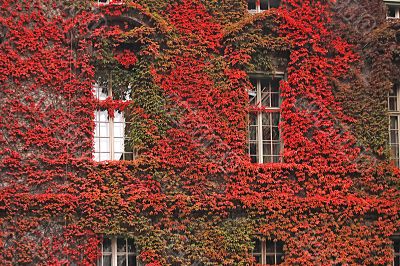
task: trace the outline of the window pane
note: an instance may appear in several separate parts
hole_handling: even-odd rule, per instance
[[[390,142],[393,143],[398,143],[398,131],[396,130],[391,130],[390,133]]]
[[[251,79],[250,80],[250,81],[252,85],[252,89],[248,91],[249,97],[249,101],[250,105],[257,105],[257,80]],[[254,8],[255,10],[255,6],[254,4]]]
[[[270,8],[278,8],[280,5],[280,0],[269,0],[270,2]]]
[[[257,140],[257,127],[255,126],[250,126],[249,131],[249,140]]]
[[[249,116],[249,124],[252,125],[257,125],[257,114],[254,113],[250,113]]]
[[[276,264],[281,264],[283,261],[283,255],[277,255],[276,258]]]
[[[117,266],[125,266],[127,265],[126,256],[127,255],[118,255],[117,258]]]
[[[119,137],[124,137],[124,124],[122,123],[116,123],[115,121],[114,126],[114,137],[118,138]]]
[[[128,266],[135,266],[137,265],[136,260],[136,256],[134,255],[129,255],[128,258]]]
[[[263,10],[267,10],[269,9],[268,0],[260,0],[260,9]]]
[[[107,88],[102,88],[97,85],[99,84],[95,84],[94,88],[95,92],[95,97],[99,100],[105,100],[108,96],[108,92]]]
[[[110,153],[99,153],[99,161],[111,160]]]
[[[257,147],[258,147],[257,143],[253,142],[251,143],[250,144],[250,155],[257,155],[258,151]]]
[[[251,10],[255,10],[256,8],[256,0],[249,0],[247,1],[248,5],[248,9]]]
[[[109,140],[111,139],[107,138],[99,138],[99,152],[106,153],[110,152],[109,151]]]
[[[279,253],[283,253],[284,242],[280,241],[277,241],[276,244],[276,252]]]
[[[271,127],[269,126],[263,126],[262,129],[263,134],[262,139],[265,140],[270,140],[271,138]]]
[[[128,245],[128,251],[129,253],[133,253],[136,252],[135,244],[133,239],[131,238],[130,237],[127,241]]]
[[[266,263],[271,265],[275,265],[275,256],[273,255],[269,255],[267,256],[266,257]]]
[[[389,111],[397,111],[397,99],[393,97],[390,97],[389,100]]]
[[[102,111],[98,111],[98,121],[101,122],[108,122],[108,111],[106,110]]]
[[[122,238],[118,238],[117,241],[117,252],[126,252],[126,239]]]
[[[280,143],[273,143],[272,148],[273,149],[272,154],[278,156],[280,155]]]
[[[277,127],[272,127],[272,139],[275,140],[279,140],[280,138],[279,128]]]
[[[270,118],[271,114],[269,113],[263,113],[262,116],[262,124],[267,126],[270,125]]]
[[[111,252],[111,239],[109,238],[104,238],[103,240],[103,244],[102,246],[103,248],[103,252]]]
[[[279,93],[272,93],[271,98],[271,107],[273,107],[278,108],[280,105],[280,100]]]
[[[104,255],[103,258],[103,262],[102,266],[111,266],[111,255]]]
[[[396,239],[395,241],[394,239],[394,252],[396,253],[400,253],[400,239]]]
[[[254,242],[254,246],[253,253],[261,253],[262,251],[262,243],[260,239],[255,239]]]
[[[396,16],[396,8],[393,6],[388,6],[388,11],[387,15],[388,17],[395,18]]]
[[[280,118],[280,114],[279,112],[276,112],[272,113],[273,126],[278,126],[279,124]]]
[[[267,253],[275,253],[275,242],[271,240],[267,240],[266,243]]]
[[[396,256],[394,260],[394,266],[400,266],[400,256]]]
[[[122,138],[114,138],[114,152],[117,153],[122,153],[124,150],[124,139]]]
[[[264,156],[268,156],[272,154],[271,152],[271,148],[272,148],[271,142],[263,142],[263,154]]]
[[[107,137],[111,136],[109,134],[109,123],[98,123],[99,133],[98,137]]]
[[[398,121],[397,116],[391,116],[390,119],[390,129],[398,129]]]

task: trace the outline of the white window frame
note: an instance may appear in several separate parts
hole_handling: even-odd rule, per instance
[[[134,240],[130,238],[120,237],[104,237],[102,242],[101,245],[101,256],[98,261],[97,266],[105,266],[104,263],[103,257],[106,256],[111,256],[111,266],[118,266],[117,261],[118,263],[118,256],[122,256],[125,255],[126,257],[126,266],[127,266],[129,262],[128,260],[129,256],[134,256],[136,265],[139,266],[141,265],[139,260],[138,259],[137,249],[135,246],[135,250],[133,252],[129,252],[128,247],[128,240],[130,240],[134,241]],[[105,252],[103,249],[103,242],[105,238],[112,240],[111,241],[111,252]],[[125,241],[125,246],[126,248],[125,252],[120,252],[118,251],[117,246],[118,239],[124,239]]]
[[[101,110],[97,109],[95,112],[95,131],[97,130],[97,125],[103,123],[107,123],[108,136],[106,137],[96,136],[96,131],[94,137],[94,160],[99,162],[107,160],[100,160],[102,152],[100,148],[100,151],[96,150],[96,139],[108,138],[108,150],[110,155],[108,160],[120,160],[120,158],[115,158],[115,141],[117,138],[114,131],[116,122],[115,121],[115,115],[117,112],[121,114],[122,118],[122,122],[117,123],[122,123],[123,129],[123,136],[122,140],[124,144],[124,148],[122,152],[122,160],[129,160],[124,156],[131,155],[132,159],[134,159],[136,154],[133,148],[132,151],[127,151],[125,148],[125,142],[130,139],[126,137],[126,125],[130,123],[125,120],[125,113],[116,110],[113,117],[111,117],[107,110]],[[109,98],[113,99],[113,96],[111,80],[111,74],[110,77],[110,81],[107,90],[107,95],[104,99],[99,97],[101,93],[100,90],[103,89],[96,84],[95,85],[94,91],[96,99],[100,101],[107,100],[105,99]],[[100,121],[96,118],[101,116],[101,112],[106,112],[107,116],[107,121]],[[95,156],[98,155],[98,158]]]
[[[400,166],[400,85],[394,85],[393,88],[395,94],[393,97],[389,92],[388,99],[388,103],[389,123],[389,145],[391,152],[391,159],[396,166],[398,167]],[[391,98],[394,101],[396,110],[391,110],[390,106]],[[392,120],[397,121],[397,130],[396,128],[392,128]],[[397,157],[392,153],[393,149],[395,149],[394,153],[395,151],[399,156]],[[392,142],[392,138],[397,139],[397,142]],[[393,134],[397,135],[397,137],[393,137]]]
[[[394,0],[387,0],[385,1],[384,1],[386,5],[387,9],[392,8],[394,8],[395,12],[395,16],[393,17],[389,17],[387,12],[386,18],[389,19],[399,19],[400,17],[400,1]]]
[[[252,252],[253,257],[257,256],[261,257],[261,261],[260,264],[263,265],[280,265],[284,260],[284,250],[278,252],[277,247],[278,240],[268,240],[265,238],[257,238],[260,242],[261,246],[261,252],[254,253],[256,252]],[[274,247],[274,251],[272,252],[267,252],[267,245],[272,243],[270,242],[273,242]],[[274,256],[274,264],[267,264],[267,259],[266,261],[267,256]],[[282,260],[279,264],[277,261],[279,256]]]
[[[261,5],[259,1],[258,0],[254,0],[255,2],[256,9],[248,9],[248,10],[251,14],[260,13],[267,10],[271,9],[270,1],[272,0],[259,0],[262,1],[267,1],[267,9],[261,9]],[[247,2],[249,2],[248,0]]]
[[[279,97],[279,107],[264,107],[266,111],[258,111],[256,114],[256,127],[257,125],[256,140],[257,146],[256,153],[258,150],[258,161],[253,163],[281,163],[283,159],[282,157],[283,145],[280,129],[279,130],[279,141],[272,139],[273,134],[272,130],[274,126],[273,125],[273,117],[272,113],[279,113],[279,121],[280,123],[281,110],[280,106],[282,100],[280,94],[280,86],[278,91]],[[263,114],[266,114],[270,116],[270,123],[269,127],[271,128],[269,143],[270,147],[273,152],[269,156],[271,159],[271,161],[264,161],[264,142],[266,141],[263,137]],[[261,81],[271,79],[269,80],[276,79],[280,80],[284,79],[284,73],[276,73],[275,75],[251,74],[250,73],[249,78],[257,81],[256,95],[256,99],[261,100],[262,98],[262,94]],[[249,120],[248,130],[249,134],[248,152],[251,156],[251,149],[250,144],[255,142],[250,140],[250,129],[251,125]],[[276,143],[280,145],[279,153],[274,153],[274,148],[273,148]],[[257,102],[255,107],[262,107],[260,101]],[[278,159],[277,161],[273,160],[277,157]],[[268,84],[271,86],[271,83]],[[250,113],[249,118],[250,120]]]

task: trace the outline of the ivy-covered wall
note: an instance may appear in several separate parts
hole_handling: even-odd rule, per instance
[[[253,15],[248,13],[246,1],[230,0],[140,0],[98,5],[91,1],[25,0],[1,0],[0,8],[0,263],[6,265],[94,265],[99,255],[98,245],[103,235],[134,237],[145,265],[250,265],[254,263],[251,253],[254,237],[259,235],[284,241],[284,265],[391,265],[393,257],[391,236],[399,229],[399,172],[389,161],[388,140],[387,94],[394,82],[399,82],[399,21],[385,21],[385,9],[381,0],[305,0],[283,0],[280,8]],[[247,153],[248,111],[266,111],[251,109],[248,103],[249,73],[260,72],[271,74],[285,69],[286,79],[280,83],[282,98],[280,129],[284,146],[283,163],[253,165]],[[93,157],[94,113],[96,109],[118,110],[127,112],[131,123],[129,135],[139,155],[134,161],[94,162]],[[93,83],[107,84],[111,75],[114,99],[98,102],[93,95]],[[131,93],[131,101],[121,101],[127,90]]]

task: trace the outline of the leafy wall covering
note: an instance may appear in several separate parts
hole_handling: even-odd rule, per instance
[[[148,265],[191,265],[198,262],[208,265],[248,265],[252,263],[252,239],[259,234],[285,242],[285,265],[389,265],[393,259],[390,236],[399,229],[399,171],[390,164],[387,145],[388,126],[386,96],[394,82],[399,82],[399,22],[385,20],[384,6],[381,0],[338,1],[283,0],[280,8],[253,15],[248,14],[246,1],[230,0],[140,0],[98,5],[90,1],[26,0],[0,0],[0,181],[0,261],[5,265],[94,265],[99,254],[98,245],[103,234],[134,237],[140,251],[140,258]],[[280,125],[284,144],[284,163],[258,165],[251,163],[247,154],[248,92],[251,86],[247,73],[257,71],[272,73],[283,66],[288,78],[280,83],[283,97]],[[134,161],[93,162],[94,113],[95,109],[129,111],[132,143],[140,154]],[[106,83],[108,75],[112,75],[115,100],[96,101],[92,89],[94,82]],[[131,102],[121,101],[129,86],[131,90]]]

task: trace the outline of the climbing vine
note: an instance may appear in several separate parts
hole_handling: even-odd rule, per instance
[[[279,8],[252,15],[247,12],[246,1],[228,0],[113,1],[109,4],[95,4],[91,1],[23,0],[3,0],[0,4],[0,146],[0,260],[5,265],[95,265],[99,255],[99,245],[103,236],[134,237],[141,261],[150,265],[252,265],[253,238],[262,237],[284,241],[284,265],[389,265],[393,259],[390,236],[399,229],[399,172],[389,161],[386,95],[398,78],[399,40],[398,21],[385,21],[383,2],[375,0],[344,6],[345,1],[283,0]],[[283,68],[287,77],[280,82],[282,100],[280,129],[284,145],[283,162],[274,164],[252,164],[247,153],[248,112],[266,112],[248,105],[248,92],[251,88],[248,73],[261,73],[273,76]],[[128,135],[138,155],[133,161],[93,161],[94,111],[99,110],[125,111],[130,123]],[[94,98],[93,84],[103,87],[112,86],[114,96],[101,101]],[[357,12],[369,16],[370,28],[345,14]]]

